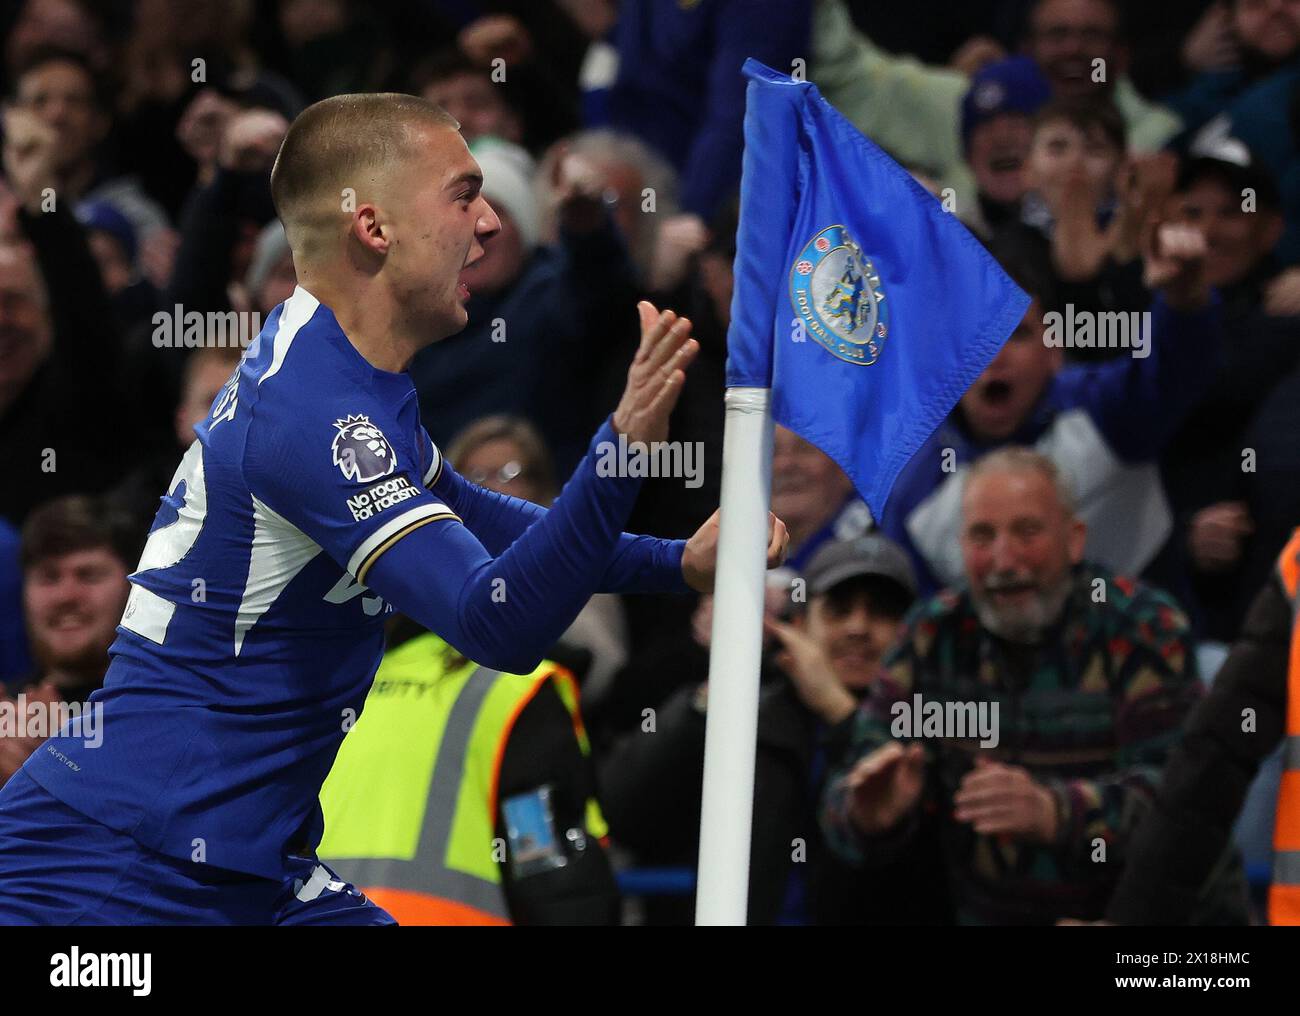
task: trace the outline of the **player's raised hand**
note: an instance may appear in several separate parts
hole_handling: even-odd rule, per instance
[[[646,300],[638,304],[641,326],[641,342],[628,373],[627,386],[613,416],[613,424],[617,433],[626,435],[629,441],[651,442],[665,440],[668,433],[668,420],[680,394],[685,378],[685,371],[698,353],[700,343],[691,336],[691,322],[669,310],[661,312]]]

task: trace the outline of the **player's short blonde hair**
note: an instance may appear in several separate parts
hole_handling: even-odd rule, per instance
[[[297,253],[306,233],[336,221],[345,191],[378,168],[397,164],[410,152],[416,128],[427,127],[458,129],[459,123],[439,106],[420,97],[399,93],[365,93],[334,96],[307,107],[292,123],[282,143],[271,174],[271,196],[292,247]]]

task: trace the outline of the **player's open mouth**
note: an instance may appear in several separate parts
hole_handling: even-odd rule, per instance
[[[472,294],[465,278],[473,271],[473,266],[485,256],[485,252],[480,250],[477,255],[466,261],[458,277],[457,290],[458,298],[462,301],[468,301]]]

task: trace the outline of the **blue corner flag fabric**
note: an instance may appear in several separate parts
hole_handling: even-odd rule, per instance
[[[878,519],[898,473],[995,356],[1022,318],[1030,302],[960,221],[822,98],[814,84],[789,78],[750,58],[742,68],[748,81],[741,202],[727,368],[727,387],[771,388],[773,418],[820,448],[845,470]]]

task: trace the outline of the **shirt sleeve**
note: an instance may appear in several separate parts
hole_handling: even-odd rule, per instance
[[[964,74],[949,68],[926,64],[911,56],[897,56],[884,51],[858,28],[842,0],[818,0],[813,6],[811,77],[826,98],[864,133],[904,164],[922,166],[942,177],[948,175],[965,160],[960,137],[960,106],[970,82]]]
[[[639,478],[598,476],[594,449],[614,436],[607,421],[555,507],[498,555],[491,554],[446,503],[423,485],[436,479],[437,465],[426,452],[387,437],[398,432],[396,425],[378,411],[359,418],[351,414],[340,420],[307,417],[274,427],[273,440],[250,440],[246,455],[246,478],[253,496],[309,536],[358,580],[471,659],[493,669],[518,673],[531,671],[570,624],[597,587],[613,554],[641,484]],[[321,421],[344,436],[324,444]],[[417,443],[413,427],[409,445]]]
[[[1072,367],[1059,371],[1053,383],[1053,398],[1059,409],[1085,408],[1116,453],[1129,462],[1145,461],[1157,457],[1212,384],[1221,360],[1222,300],[1216,291],[1207,307],[1199,311],[1179,312],[1170,307],[1162,295],[1156,294],[1150,309],[1150,331],[1146,355],[1125,355],[1098,365]]]
[[[477,486],[456,473],[424,431],[421,438],[429,446],[424,480],[436,498],[450,507],[491,554],[500,555],[531,526],[547,516],[548,509],[539,505]],[[619,538],[608,566],[602,575],[597,592],[654,594],[691,592],[680,567],[686,541],[622,533]]]
[[[259,502],[306,534],[354,578],[363,585],[375,562],[412,531],[436,522],[458,521],[454,512],[423,485],[423,454],[402,438],[400,428],[383,407],[370,400],[359,400],[356,406],[295,407],[292,420],[287,409],[257,407],[265,414],[250,425],[243,470],[256,509]]]

